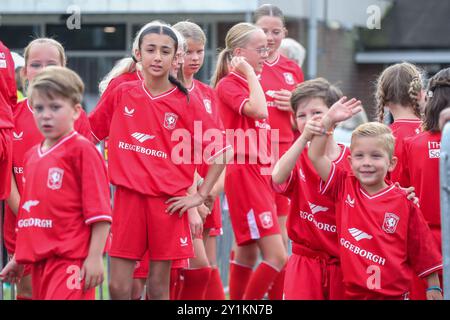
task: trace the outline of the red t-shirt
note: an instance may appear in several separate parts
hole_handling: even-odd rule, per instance
[[[386,298],[400,298],[409,291],[413,270],[419,277],[424,277],[442,268],[442,258],[428,226],[419,208],[413,202],[408,200],[405,192],[392,185],[374,195],[370,196],[363,190],[355,176],[337,167],[333,164],[328,181],[321,184],[321,192],[328,195],[336,202],[337,224],[338,229],[341,263],[346,294],[351,298],[367,299]]]
[[[143,80],[143,78],[139,71],[135,71],[133,72],[128,72],[120,75],[112,79],[109,83],[106,89],[102,95],[102,97],[106,94],[110,93],[117,87],[121,84],[125,82],[140,80]]]
[[[196,101],[193,105],[199,106],[201,110],[200,111],[205,113],[205,116],[210,116],[216,128],[223,131],[224,130],[222,122],[219,114],[218,107],[218,103],[215,91],[209,86],[199,81],[194,79],[192,87],[188,89],[191,99]],[[203,163],[197,167],[197,171],[201,177],[205,178],[207,174],[209,166],[207,163]]]
[[[393,122],[390,127],[392,131],[395,138],[395,147],[394,154],[398,159],[397,165],[395,169],[390,173],[390,177],[393,182],[399,182],[401,186],[405,187],[409,187],[406,182],[402,180],[401,174],[404,154],[402,154],[403,148],[403,143],[405,138],[417,135],[422,132],[421,125],[422,125],[422,121],[418,119],[399,119]]]
[[[441,225],[440,190],[440,176],[439,172],[440,158],[441,133],[432,133],[427,131],[415,136],[405,139],[403,146],[403,151],[402,180],[406,181],[408,185],[414,186],[415,192],[418,196],[421,210],[430,227],[440,229]]]
[[[261,84],[266,96],[267,103],[269,114],[269,122],[272,130],[277,129],[279,130],[279,142],[284,143],[292,143],[294,139],[294,133],[292,129],[291,120],[292,112],[278,110],[273,97],[275,92],[284,89],[292,92],[298,84],[304,82],[304,77],[302,69],[293,61],[279,54],[277,59],[272,63],[265,62],[263,70],[261,74]]]
[[[92,143],[75,131],[69,135],[63,138],[49,150],[43,153],[40,145],[34,146],[25,156],[24,188],[17,220],[16,260],[20,263],[32,263],[55,256],[67,259],[82,259],[87,256],[91,237],[91,224],[102,221],[112,222],[110,203],[108,178],[105,164],[100,154]]]
[[[321,180],[308,157],[308,150],[305,148],[300,157],[295,168],[287,182],[281,185],[273,185],[276,192],[283,193],[291,199],[291,207],[287,222],[287,227],[289,238],[296,243],[316,251],[324,252],[333,257],[339,257],[338,237],[337,234],[335,210],[335,203],[329,198],[318,193],[319,184]],[[351,170],[346,157],[351,154],[349,150],[346,146],[341,146],[342,150],[338,158],[333,162],[339,167],[349,171]]]
[[[271,150],[271,139],[270,126],[267,119],[259,120],[254,119],[243,114],[243,107],[250,99],[250,94],[247,80],[242,76],[232,71],[218,83],[216,90],[219,103],[219,112],[225,128],[227,132],[227,137],[229,141],[233,141],[234,153],[234,164],[257,164],[263,166],[270,166],[272,161]]]
[[[5,128],[13,128],[12,116],[12,112],[13,108],[17,102],[17,95],[15,77],[15,71],[14,62],[10,53],[9,49],[0,41],[0,129]]]
[[[33,112],[28,99],[24,99],[17,104],[14,116],[13,143],[13,170],[19,193],[22,194],[22,178],[24,163],[24,157],[27,151],[44,139],[36,124],[33,114]],[[89,140],[92,140],[91,130],[90,128],[89,121],[86,114],[83,109],[79,118],[74,122],[74,129]]]
[[[202,150],[205,161],[209,162],[227,149],[232,147],[226,145],[223,132],[219,130],[213,131],[217,134],[209,140],[202,136],[204,132],[215,127],[210,116],[205,116],[204,107],[195,106],[196,100],[192,98],[189,103],[185,94],[175,87],[167,92],[155,97],[146,89],[143,81],[133,81],[121,84],[102,100],[90,114],[90,121],[94,135],[101,141],[109,136],[109,172],[112,183],[151,196],[176,196],[185,195],[186,189],[192,185],[195,167],[202,163]]]

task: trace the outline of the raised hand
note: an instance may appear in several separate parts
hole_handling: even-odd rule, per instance
[[[234,57],[233,57],[230,63],[232,70],[238,72],[247,76],[252,73],[254,73],[254,70],[251,65],[247,62],[245,58],[241,56],[236,56]]]
[[[311,141],[312,137],[315,135],[323,135],[325,131],[324,127],[323,127],[321,122],[323,115],[314,115],[310,120],[309,119],[305,125],[305,126],[301,136],[306,141]]]
[[[333,125],[339,122],[349,119],[356,114],[362,111],[361,101],[354,98],[347,101],[347,97],[343,97],[332,106],[326,115],[327,119],[331,120]]]

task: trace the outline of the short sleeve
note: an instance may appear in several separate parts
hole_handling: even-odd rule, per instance
[[[428,225],[425,220],[421,211],[418,206],[412,203],[409,203],[410,207],[410,214],[408,228],[407,251],[409,260],[415,273],[420,277],[425,277],[434,272],[442,269],[442,257],[435,239],[434,238]]]
[[[218,97],[222,102],[224,104],[235,112],[241,115],[243,114],[243,109],[246,103],[250,100],[250,96],[248,87],[244,87],[236,81],[231,81],[226,77],[225,80],[220,83],[217,89],[217,93]]]
[[[333,199],[338,199],[343,198],[345,186],[345,182],[348,176],[347,172],[339,167],[333,162],[331,167],[329,176],[327,181],[321,181],[319,185],[319,193],[327,196]]]
[[[284,183],[278,184],[274,183],[274,182],[271,178],[272,187],[275,192],[286,196],[291,196],[294,190],[296,185],[300,184],[299,173],[299,168],[296,166],[290,174],[288,178]]]
[[[96,143],[96,139],[93,138],[91,128],[88,117],[85,111],[83,110],[82,109],[80,116],[77,120],[74,125],[74,129],[79,133],[85,137],[90,141]]]
[[[117,105],[121,95],[121,86],[111,91],[103,94],[94,110],[89,114],[89,121],[92,133],[97,143],[109,136],[110,127],[112,120],[115,108]]]
[[[112,221],[111,214],[109,183],[106,166],[100,154],[92,143],[87,143],[82,146],[80,160],[81,184],[82,192],[83,212],[86,224],[89,224],[101,221]]]

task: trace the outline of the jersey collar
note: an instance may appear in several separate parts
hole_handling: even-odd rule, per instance
[[[53,146],[51,148],[44,152],[43,153],[41,149],[42,147],[42,142],[38,147],[38,154],[40,158],[41,158],[47,155],[70,139],[78,134],[76,131],[73,131],[72,133],[64,137],[58,142]]]

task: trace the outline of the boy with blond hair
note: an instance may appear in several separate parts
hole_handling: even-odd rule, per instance
[[[323,182],[320,186],[320,192],[327,195],[336,202],[336,218],[338,230],[340,254],[346,297],[352,299],[408,299],[412,271],[428,280],[427,299],[432,300],[443,299],[437,272],[442,268],[442,259],[431,233],[418,206],[408,200],[405,191],[386,181],[386,175],[395,168],[397,158],[393,156],[395,140],[390,129],[382,123],[366,123],[357,128],[352,135],[349,160],[353,174],[339,170],[326,156],[325,149],[326,135],[314,135],[309,151],[309,157]],[[347,102],[345,96],[335,104],[321,120],[316,122],[315,126],[325,133],[337,123],[345,120],[362,110],[358,103]]]

